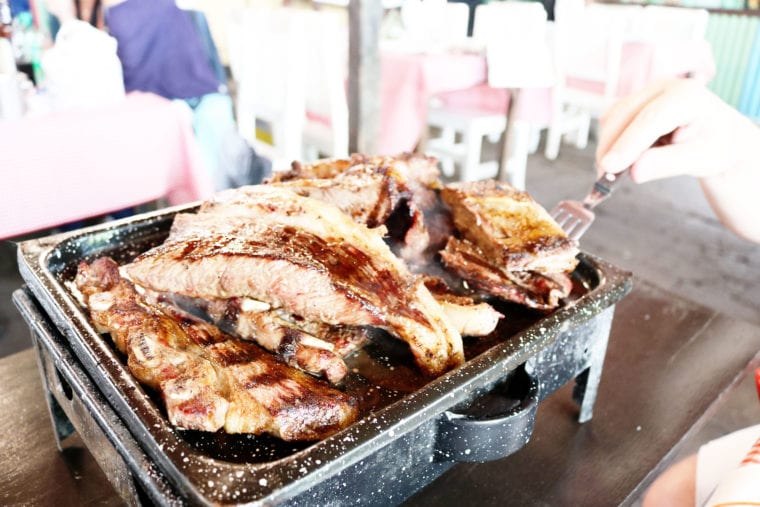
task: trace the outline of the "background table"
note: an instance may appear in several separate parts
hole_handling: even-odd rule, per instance
[[[0,122],[0,169],[3,175],[0,190],[0,239],[103,214],[164,198],[171,204],[179,204],[206,198],[213,194],[213,183],[201,161],[191,125],[191,114],[170,101],[151,94],[132,93],[122,101],[106,107],[65,111],[27,118],[13,122]]]
[[[381,52],[382,77],[380,102],[381,112],[378,152],[392,154],[414,150],[425,129],[429,100],[434,97],[447,107],[482,111],[486,113],[506,114],[509,93],[503,89],[495,89],[488,86],[488,70],[485,56],[481,54],[458,52],[415,53],[385,50]],[[623,96],[661,78],[691,75],[707,83],[715,73],[715,63],[710,45],[707,41],[644,41],[632,40],[624,42],[618,95]],[[519,110],[515,112],[515,119],[546,127],[551,118],[552,96],[550,89],[524,89],[521,93]],[[593,90],[595,84],[571,80],[571,85]]]
[[[569,385],[555,393],[540,404],[533,438],[525,448],[514,455],[488,464],[460,464],[407,501],[407,505],[566,505],[615,505],[632,501],[658,473],[684,438],[694,432],[716,407],[716,401],[730,390],[760,349],[760,328],[722,315],[636,279],[633,292],[618,304],[593,419],[584,425],[577,423],[577,408],[572,401]],[[0,392],[0,465],[6,472],[0,488],[1,504],[88,504],[115,505],[121,503],[87,451],[78,447],[75,435],[64,453],[57,452],[32,348],[0,360],[0,378],[5,379]]]

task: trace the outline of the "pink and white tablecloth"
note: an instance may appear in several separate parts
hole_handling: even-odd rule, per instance
[[[202,164],[191,126],[191,116],[167,100],[151,94],[133,93],[117,104],[96,109],[70,110],[10,122],[0,122],[0,169],[3,175],[0,189],[0,239],[35,231],[165,198],[173,205],[208,198],[214,191],[212,180]]]
[[[433,95],[447,91],[467,89],[484,82],[487,76],[487,67],[485,59],[481,55],[471,54],[438,53],[434,54],[408,53],[397,51],[383,51],[381,55],[380,131],[377,146],[378,153],[393,154],[413,150],[423,131],[428,109],[428,101]]]
[[[380,137],[378,141],[378,153],[391,154],[413,150],[420,139],[426,124],[428,101],[434,96],[448,107],[482,111],[489,113],[506,113],[508,95],[506,90],[490,88],[487,84],[487,63],[484,55],[457,53],[414,54],[388,51],[381,54],[382,73]],[[715,74],[715,64],[711,48],[707,40],[695,41],[629,41],[624,43],[618,96],[623,96],[657,79],[676,76],[691,75],[707,82]],[[551,89],[526,89],[521,91],[519,111],[515,112],[515,118],[544,126],[551,120]],[[585,88],[593,88],[594,84],[575,81],[568,84]]]

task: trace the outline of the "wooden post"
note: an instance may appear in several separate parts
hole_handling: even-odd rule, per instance
[[[349,153],[359,152],[369,154],[375,154],[379,129],[380,72],[379,41],[380,26],[383,14],[382,2],[378,0],[349,0],[349,67],[348,90],[349,122]]]

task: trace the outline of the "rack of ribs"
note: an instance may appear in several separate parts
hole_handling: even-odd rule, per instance
[[[120,275],[118,266],[111,258],[103,257],[90,264],[81,262],[75,282],[99,331],[108,332],[119,350],[126,355],[129,369],[139,381],[161,393],[170,422],[177,427],[205,431],[216,431],[221,428],[230,433],[268,433],[287,441],[314,440],[324,438],[350,425],[358,417],[357,400],[321,381],[283,364],[272,355],[252,343],[237,339],[223,333],[216,327],[173,310],[168,314],[161,308],[149,304],[138,294],[133,284]]]
[[[413,275],[402,260],[395,256],[383,239],[385,227],[369,228],[356,222],[334,205],[299,195],[288,189],[274,185],[245,187],[245,199],[224,197],[211,202],[194,215],[177,215],[167,242],[144,253],[124,268],[129,278],[146,289],[204,299],[249,298],[307,320],[337,325],[381,327],[407,343],[419,367],[429,375],[436,376],[464,363],[461,336],[451,323],[420,277]]]

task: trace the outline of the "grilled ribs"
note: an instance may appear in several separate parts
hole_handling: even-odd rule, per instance
[[[269,305],[248,299],[234,298],[223,300],[211,300],[192,298],[175,294],[147,291],[158,304],[167,303],[202,319],[213,323],[225,332],[243,339],[254,341],[264,348],[277,355],[287,364],[317,376],[323,376],[333,383],[339,382],[348,373],[343,357],[357,349],[368,339],[366,329],[343,326],[331,326],[323,323],[299,321],[281,310],[272,310]],[[167,306],[167,313],[172,310]]]
[[[434,159],[414,154],[407,154],[397,157],[368,157],[354,154],[350,160],[339,159],[324,160],[309,164],[294,162],[290,171],[275,174],[268,183],[288,188],[301,196],[311,197],[335,205],[358,222],[372,228],[385,225],[391,247],[404,260],[413,264],[424,264],[430,242],[425,211],[436,206],[437,200],[434,189],[438,187],[438,169]]]
[[[554,309],[570,292],[573,284],[568,274],[577,266],[578,243],[569,239],[547,212],[526,193],[496,181],[481,181],[465,183],[449,184],[441,192],[441,198],[450,208],[455,229],[461,237],[449,239],[440,255],[444,265],[467,283],[470,288],[481,293],[542,310]]]
[[[358,412],[356,400],[322,382],[283,364],[254,344],[230,337],[215,327],[182,314],[172,308],[151,306],[137,293],[133,284],[120,276],[117,265],[111,258],[103,257],[90,264],[81,262],[75,282],[83,296],[92,318],[101,332],[109,332],[118,349],[128,357],[128,367],[138,380],[161,393],[171,424],[182,428],[214,432],[221,428],[230,433],[268,433],[288,441],[313,440],[323,438],[349,425],[356,419]]]
[[[452,326],[420,278],[411,274],[401,260],[393,254],[383,240],[381,228],[370,229],[354,221],[335,206],[298,195],[287,189],[270,185],[243,188],[245,199],[228,199],[215,201],[204,207],[193,219],[178,217],[166,242],[140,256],[125,268],[130,278],[140,285],[158,292],[169,292],[202,299],[252,298],[310,321],[318,321],[333,325],[370,326],[380,327],[407,342],[420,368],[430,375],[439,375],[463,362],[464,358],[460,334]]]

